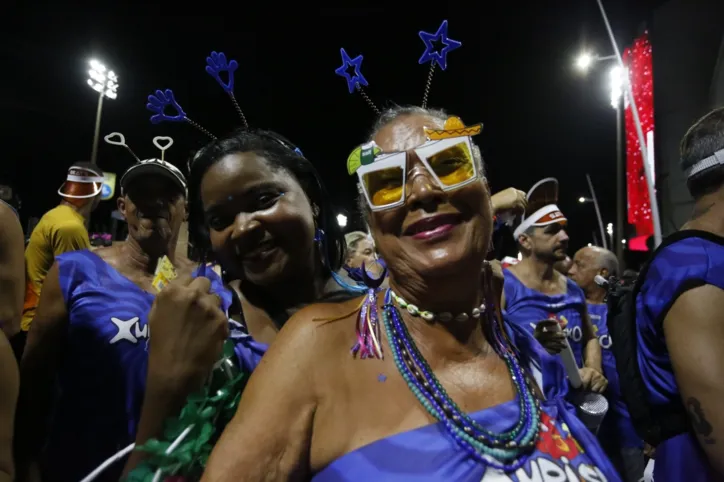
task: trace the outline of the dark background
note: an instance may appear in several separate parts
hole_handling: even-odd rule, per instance
[[[276,130],[295,142],[321,171],[334,200],[351,219],[347,229],[358,228],[353,199],[356,189],[344,166],[349,152],[364,140],[375,116],[358,94],[348,95],[345,81],[333,72],[341,63],[339,48],[343,46],[352,57],[363,53],[362,71],[369,82],[368,93],[376,103],[420,104],[428,69],[416,63],[424,48],[417,31],[435,32],[443,19],[449,19],[449,37],[463,42],[463,47],[449,54],[447,71],[435,73],[429,103],[461,116],[466,123],[484,122],[484,132],[478,137],[494,192],[512,185],[526,191],[539,179],[553,175],[560,180],[560,205],[570,220],[571,251],[592,241],[592,232],[598,233],[593,205],[576,202],[587,191],[585,172],[591,174],[603,212],[604,223],[615,222],[615,114],[609,103],[608,64],[601,64],[583,77],[573,69],[573,60],[583,47],[604,56],[612,53],[595,0],[536,2],[470,2],[471,8],[451,8],[458,3],[400,3],[395,7],[325,8],[270,2],[266,8],[244,2],[214,6],[211,2],[190,3],[186,9],[151,5],[96,6],[89,8],[36,4],[7,9],[0,46],[2,58],[0,101],[4,152],[0,170],[0,183],[11,184],[22,198],[21,218],[41,215],[59,201],[56,192],[72,162],[90,159],[98,95],[86,83],[89,59],[96,57],[119,76],[118,99],[104,101],[101,136],[119,130],[140,158],[159,156],[151,141],[158,134],[176,139],[166,158],[181,167],[191,153],[206,141],[203,135],[186,124],[151,125],[145,105],[147,95],[158,88],[171,88],[188,116],[219,136],[241,124],[227,95],[204,70],[206,56],[215,49],[240,62],[236,75],[236,96],[251,125]],[[656,2],[610,1],[605,4],[621,49],[639,33]],[[120,175],[134,160],[123,150],[100,142],[98,165]],[[93,215],[94,229],[108,227],[115,202],[106,200]]]

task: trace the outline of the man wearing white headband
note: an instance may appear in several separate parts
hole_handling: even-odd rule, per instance
[[[537,337],[551,353],[558,353],[565,345],[566,334],[578,364],[585,389],[603,393],[608,382],[602,374],[601,359],[601,349],[588,316],[584,292],[575,283],[555,269],[555,264],[567,258],[568,237],[564,229],[567,220],[556,204],[558,197],[558,181],[552,177],[537,183],[528,193],[528,214],[513,232],[523,258],[520,262],[504,270],[505,281],[501,305],[509,322]],[[549,333],[541,336],[540,329],[536,329],[537,324],[544,320],[556,320],[562,329],[562,333]]]
[[[60,204],[44,214],[34,229],[25,251],[26,275],[25,299],[21,323],[22,337],[26,336],[36,311],[45,278],[56,257],[62,253],[91,247],[87,228],[91,214],[99,203],[104,174],[96,165],[89,163],[75,163],[69,168],[66,180],[58,190],[61,200]]]

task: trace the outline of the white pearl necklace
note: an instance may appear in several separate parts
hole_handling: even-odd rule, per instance
[[[475,319],[480,318],[481,314],[485,312],[486,308],[485,304],[481,304],[479,308],[474,308],[469,316],[467,313],[462,313],[455,315],[449,312],[444,312],[437,314],[430,312],[431,311],[420,310],[416,305],[408,303],[391,289],[390,291],[391,297],[402,309],[406,309],[410,315],[421,318],[428,322],[431,322],[436,319],[442,322],[449,322],[453,320],[457,322],[465,322],[471,317]]]

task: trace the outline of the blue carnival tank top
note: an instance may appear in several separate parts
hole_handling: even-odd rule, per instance
[[[579,285],[567,278],[567,290],[565,294],[551,295],[546,295],[527,287],[510,270],[504,269],[504,285],[505,305],[503,313],[507,321],[524,329],[532,335],[537,322],[547,319],[556,319],[566,334],[570,345],[579,367],[583,367],[583,352],[582,341],[583,337],[582,324],[582,314],[585,309],[585,296]]]
[[[612,351],[612,339],[608,332],[607,319],[608,308],[606,304],[594,304],[588,303],[588,311],[594,331],[602,350],[602,366],[604,374],[608,381],[608,386],[605,395],[609,402],[609,409],[598,433],[599,439],[608,442],[613,446],[624,448],[643,448],[643,442],[637,434],[633,425],[627,408],[621,394],[621,388],[614,355]]]
[[[341,482],[372,481],[399,482],[417,481],[424,482],[551,482],[565,481],[610,482],[621,480],[604,454],[595,438],[575,415],[574,408],[564,400],[568,385],[562,365],[545,351],[530,335],[519,327],[510,327],[509,332],[514,343],[524,356],[522,362],[529,366],[545,397],[542,402],[541,429],[537,443],[532,451],[524,455],[526,461],[516,472],[504,473],[475,460],[452,439],[441,422],[391,436],[374,442],[348,453],[337,459],[313,477],[313,482]],[[511,429],[518,420],[519,408],[518,401],[514,400],[471,414],[472,418],[489,430],[502,431]]]
[[[643,379],[649,393],[649,402],[656,405],[666,404],[681,399],[667,348],[663,328],[663,321],[668,311],[678,297],[687,290],[707,284],[724,289],[724,238],[703,231],[679,231],[665,241],[668,245],[659,250],[651,263],[636,300],[636,320],[638,344],[637,357]],[[654,474],[655,482],[678,481],[694,482],[715,480],[707,459],[693,434],[685,433],[664,441],[657,447]]]
[[[147,317],[155,297],[139,287],[88,249],[63,254],[57,257],[60,285],[69,316],[64,356],[59,365],[57,375],[57,390],[47,442],[41,461],[45,480],[72,481],[80,480],[106,459],[134,441],[143,401],[147,371],[149,330]],[[236,340],[235,350],[242,366],[248,369],[256,365],[265,347],[259,347],[246,335],[237,332],[238,324],[231,324],[232,337]],[[212,291],[221,297],[224,311],[231,305],[231,293],[224,288],[220,279],[210,267],[199,267],[194,276],[207,276],[212,282]],[[118,480],[124,463],[118,462],[103,474],[99,480]]]

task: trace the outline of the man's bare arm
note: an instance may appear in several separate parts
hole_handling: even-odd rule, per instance
[[[7,336],[11,337],[20,330],[20,321],[22,313],[25,285],[24,244],[24,237],[21,224],[13,210],[4,203],[0,203],[0,249],[0,326]]]
[[[38,454],[45,438],[46,421],[51,405],[56,367],[65,345],[65,332],[67,327],[68,315],[59,280],[59,270],[56,262],[51,268],[44,282],[42,294],[32,326],[28,334],[28,340],[20,366],[21,382],[15,433],[16,458],[19,480],[23,480]]]
[[[9,482],[14,480],[13,445],[13,431],[16,405],[19,387],[19,376],[17,364],[11,347],[4,334],[0,332],[0,482]]]
[[[689,414],[691,426],[712,466],[720,475],[724,475],[724,412],[721,408],[724,397],[724,314],[724,291],[711,285],[705,285],[688,291],[677,299],[667,314],[663,324],[666,341],[682,400]]]
[[[600,344],[596,335],[589,315],[587,311],[585,311],[581,314],[582,318],[582,331],[583,337],[582,341],[584,349],[584,363],[585,367],[592,368],[602,374],[602,354]]]

